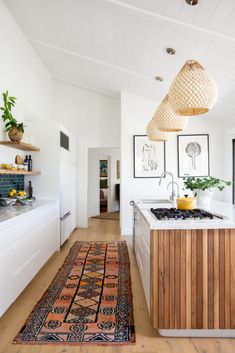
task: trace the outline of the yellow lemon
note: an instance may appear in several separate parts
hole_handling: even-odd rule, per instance
[[[11,190],[11,192],[9,192],[9,196],[12,197],[14,196],[14,194]]]

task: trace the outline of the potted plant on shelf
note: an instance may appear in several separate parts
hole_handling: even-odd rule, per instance
[[[219,189],[217,190],[221,191],[226,187],[232,185],[231,181],[227,181],[214,177],[206,177],[202,178],[194,177],[189,177],[185,179],[184,180],[184,184],[185,188],[191,190],[196,198],[197,198],[197,203],[200,205],[208,205],[210,202],[213,192],[214,189]]]
[[[24,124],[19,122],[13,117],[12,112],[12,107],[15,107],[15,102],[17,98],[12,96],[8,96],[8,91],[7,91],[2,94],[3,98],[3,107],[0,107],[2,111],[2,118],[5,123],[5,131],[8,132],[9,139],[14,142],[19,142],[23,138],[24,128]]]

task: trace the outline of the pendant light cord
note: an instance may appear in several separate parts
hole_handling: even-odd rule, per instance
[[[193,0],[191,0],[191,5],[190,5],[191,7],[190,12],[191,10],[190,15],[190,58],[189,58],[191,61],[192,57],[193,48],[192,39],[192,30],[193,14]]]
[[[190,12],[191,10],[190,17],[190,58],[189,58],[192,62],[193,58],[193,42],[192,37],[193,37],[192,33],[192,29],[193,15],[193,0],[191,0],[191,5]],[[193,94],[193,90],[192,83],[191,81],[190,88],[190,93],[191,97]]]

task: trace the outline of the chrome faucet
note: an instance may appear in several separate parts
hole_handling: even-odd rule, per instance
[[[173,182],[168,183],[167,188],[168,191],[169,185],[173,184],[176,185],[177,189],[177,196],[174,191],[174,196],[180,197],[178,196],[180,196],[179,193],[179,186],[177,182],[173,181]]]
[[[162,180],[162,178],[166,176],[167,174],[171,176],[172,180],[168,185],[168,187],[171,183],[172,187],[172,191],[170,196],[170,200],[173,201],[175,200],[176,194],[174,189],[174,185],[176,184],[178,188],[178,195],[179,193],[179,188],[178,184],[174,181],[174,177],[172,173],[170,172],[163,172],[161,176],[160,175],[159,185],[160,187]]]

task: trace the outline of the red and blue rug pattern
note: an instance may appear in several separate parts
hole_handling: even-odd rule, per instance
[[[90,344],[130,344],[135,342],[135,335],[133,319],[133,312],[129,256],[126,241],[100,242],[85,242],[77,241],[73,246],[63,265],[51,284],[38,303],[15,339],[13,343],[30,344],[59,344],[63,345]]]

